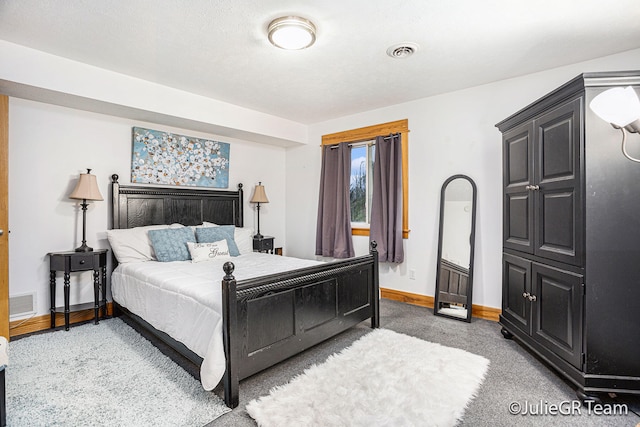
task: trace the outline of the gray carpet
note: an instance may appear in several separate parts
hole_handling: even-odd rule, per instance
[[[465,411],[461,426],[622,426],[633,427],[640,423],[640,398],[636,396],[619,396],[614,402],[627,404],[629,409],[628,416],[589,415],[583,408],[582,414],[562,415],[510,415],[509,408],[510,402],[526,403],[545,406],[557,405],[576,400],[574,389],[540,361],[515,342],[503,338],[498,323],[474,318],[471,324],[433,315],[430,309],[384,299],[381,302],[381,327],[447,346],[459,348],[485,357],[490,360],[490,368],[477,396]],[[269,393],[270,388],[284,384],[313,364],[321,363],[330,355],[346,347],[370,330],[366,322],[338,336],[282,363],[240,382],[240,406],[211,423],[210,427],[229,427],[256,426],[255,421],[249,417],[244,408],[250,400]]]

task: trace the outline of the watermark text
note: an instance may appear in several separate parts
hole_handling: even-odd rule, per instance
[[[513,415],[532,416],[555,416],[590,415],[601,416],[628,415],[628,408],[626,404],[614,403],[599,403],[592,401],[567,400],[556,403],[541,400],[532,402],[526,401],[513,401],[509,403],[509,413]]]

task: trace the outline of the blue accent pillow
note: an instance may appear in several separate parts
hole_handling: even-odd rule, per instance
[[[196,228],[196,238],[198,243],[213,243],[222,240],[226,240],[228,246],[229,252],[232,257],[239,256],[240,252],[234,239],[235,226],[231,225],[222,225],[224,226],[208,227],[204,227]]]
[[[190,260],[190,254],[188,249],[187,242],[196,242],[192,227],[182,227],[180,228],[171,228],[155,230],[149,230],[148,235],[157,258],[160,262],[183,261]]]

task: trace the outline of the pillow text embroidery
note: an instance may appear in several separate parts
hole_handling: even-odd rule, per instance
[[[229,252],[227,249],[226,251],[222,251],[216,246],[212,246],[211,248],[210,246],[209,257],[210,258],[214,258],[217,256],[229,256]]]

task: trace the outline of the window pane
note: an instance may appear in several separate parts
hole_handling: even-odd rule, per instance
[[[368,165],[367,172],[368,176],[367,183],[367,223],[369,223],[371,216],[372,196],[374,185],[373,181],[374,175],[375,148],[374,143],[368,146]]]
[[[351,222],[367,223],[367,207],[368,203],[367,186],[367,171],[368,167],[367,156],[367,146],[353,146],[351,153],[351,167],[350,188]]]

